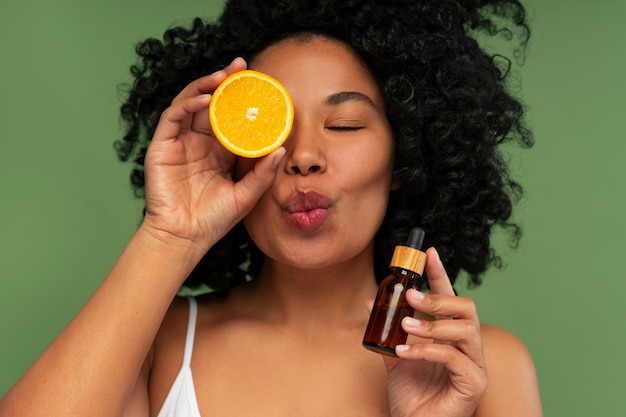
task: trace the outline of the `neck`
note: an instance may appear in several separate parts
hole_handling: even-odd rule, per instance
[[[251,285],[247,295],[253,300],[256,310],[264,317],[270,320],[315,331],[321,327],[325,328],[353,326],[362,326],[369,316],[365,302],[375,297],[377,285],[374,275],[372,257],[370,253],[364,253],[351,260],[323,269],[313,270],[302,270],[267,259],[258,278]]]

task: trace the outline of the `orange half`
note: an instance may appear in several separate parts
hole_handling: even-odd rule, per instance
[[[257,158],[268,154],[279,148],[286,140],[291,131],[294,117],[294,109],[292,100],[287,90],[280,82],[266,74],[251,70],[244,70],[232,74],[223,81],[214,92],[211,98],[209,106],[209,117],[214,135],[223,146],[234,154],[248,158]]]

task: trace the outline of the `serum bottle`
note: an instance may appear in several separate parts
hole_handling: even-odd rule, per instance
[[[364,347],[375,352],[395,357],[395,347],[400,344],[405,344],[408,336],[401,326],[401,320],[406,316],[413,316],[415,310],[407,303],[405,295],[408,289],[417,288],[417,281],[422,276],[426,261],[426,254],[420,250],[424,239],[424,230],[420,228],[413,228],[410,233],[406,246],[396,246],[390,265],[393,272],[380,283],[367,328],[362,342]]]

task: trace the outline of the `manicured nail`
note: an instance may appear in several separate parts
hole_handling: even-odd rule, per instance
[[[410,296],[416,300],[423,300],[424,298],[424,294],[418,290],[414,289],[410,289],[408,292],[410,293]]]
[[[397,353],[404,352],[405,352],[409,350],[409,346],[407,345],[397,345],[395,349]]]
[[[277,155],[275,155],[273,160],[272,163],[272,167],[275,168],[279,165],[280,162],[283,158],[286,153],[286,152],[285,148],[282,147],[275,151]]]
[[[421,326],[422,322],[421,321],[409,316],[408,316],[403,319],[405,323],[408,327],[416,328],[420,326]]]

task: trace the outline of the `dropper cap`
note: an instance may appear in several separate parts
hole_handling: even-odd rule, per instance
[[[422,276],[425,265],[427,256],[428,255],[420,250],[423,243],[425,233],[422,228],[416,227],[411,230],[405,247],[400,245],[396,246],[394,252],[390,265],[391,268],[402,268],[416,273]]]

